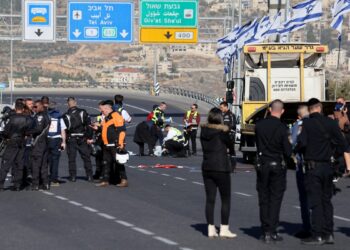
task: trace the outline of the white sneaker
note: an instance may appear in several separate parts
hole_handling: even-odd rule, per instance
[[[210,238],[214,238],[218,237],[218,234],[216,230],[215,225],[210,225],[209,223],[208,228],[208,237]]]
[[[220,236],[221,238],[230,239],[237,237],[237,234],[232,233],[229,229],[229,226],[227,225],[221,225],[220,228]]]

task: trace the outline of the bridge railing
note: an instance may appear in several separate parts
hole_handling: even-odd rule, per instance
[[[151,94],[153,93],[153,84],[152,86],[148,84],[130,83],[121,82],[117,83],[99,83],[91,84],[84,82],[76,82],[72,83],[60,83],[54,84],[50,83],[32,84],[15,84],[16,89],[27,88],[84,88],[105,89],[103,90],[110,89],[131,90],[134,91],[147,92]],[[209,96],[205,94],[194,91],[183,89],[184,88],[165,86],[161,86],[160,93],[171,95],[180,96],[204,102],[215,106],[218,105],[218,101],[213,97]]]

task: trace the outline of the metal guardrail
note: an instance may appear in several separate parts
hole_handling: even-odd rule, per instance
[[[77,82],[73,84],[53,84],[49,83],[45,84],[28,84],[20,85],[16,84],[16,89],[27,88],[77,88],[75,89],[83,88],[106,89],[111,89],[130,90],[144,92],[152,93],[153,87],[148,84],[126,83],[107,83],[89,84]],[[218,101],[213,97],[201,93],[176,87],[160,86],[160,96],[162,93],[166,94],[185,97],[200,101],[216,106],[218,105]]]

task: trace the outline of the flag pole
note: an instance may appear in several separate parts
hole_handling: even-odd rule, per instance
[[[337,68],[336,72],[337,70],[337,76],[338,74],[340,62],[340,56],[341,44],[342,38],[341,34],[339,34],[338,39],[338,55]],[[337,96],[338,84],[338,80],[336,80],[335,91],[334,96],[334,100],[336,100]]]

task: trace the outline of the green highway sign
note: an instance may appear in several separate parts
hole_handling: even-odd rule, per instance
[[[197,27],[198,11],[198,0],[172,0],[168,1],[147,0],[140,0],[140,7],[141,11],[140,16],[140,27],[175,27],[179,28],[188,27]]]

